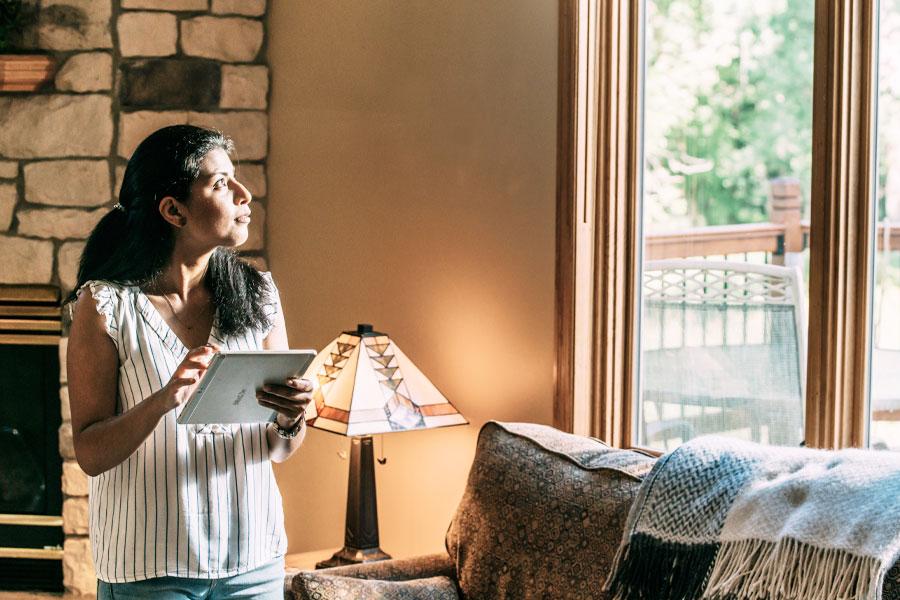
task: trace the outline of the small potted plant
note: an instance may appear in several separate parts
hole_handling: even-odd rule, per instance
[[[36,90],[51,77],[53,70],[53,61],[50,56],[26,53],[16,47],[16,43],[20,41],[25,30],[34,21],[34,12],[26,9],[21,0],[0,0],[0,92],[28,92]]]

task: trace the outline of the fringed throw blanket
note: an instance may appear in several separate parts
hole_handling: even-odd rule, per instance
[[[900,555],[900,453],[852,450],[834,452],[765,446],[718,437],[705,437],[690,441],[659,460],[644,481],[629,514],[624,538],[606,587],[614,600],[880,600],[885,574]]]

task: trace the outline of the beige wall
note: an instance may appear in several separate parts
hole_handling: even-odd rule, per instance
[[[364,321],[389,334],[471,422],[471,426],[382,436],[387,465],[376,465],[382,548],[398,557],[442,549],[444,532],[463,491],[479,427],[488,419],[552,422],[556,45],[556,3],[550,0],[305,2],[279,0],[271,2],[268,50],[272,75],[268,242],[270,265],[280,286],[292,347],[322,347],[340,332]],[[349,448],[348,439],[312,430],[301,453],[277,470],[286,506],[291,553],[342,545],[347,463],[338,453]]]

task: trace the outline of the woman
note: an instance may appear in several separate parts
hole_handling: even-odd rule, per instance
[[[193,426],[176,424],[176,415],[197,384],[216,349],[286,349],[288,344],[277,290],[269,274],[256,271],[231,251],[248,239],[251,193],[236,179],[229,155],[234,144],[220,133],[191,126],[171,126],[153,133],[138,146],[126,167],[118,205],[94,228],[81,258],[68,349],[68,375],[74,445],[77,461],[90,477],[90,532],[100,598],[283,598],[283,557],[286,546],[281,499],[269,461],[285,461],[301,444],[305,433],[304,408],[310,400],[311,383],[294,379],[258,390],[258,403],[278,411],[274,424]]]

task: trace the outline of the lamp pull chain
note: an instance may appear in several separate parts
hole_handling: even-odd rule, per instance
[[[387,459],[384,455],[384,450],[383,435],[379,435],[378,438],[379,438],[380,452],[380,457],[376,459],[379,464],[382,465],[386,464]]]

